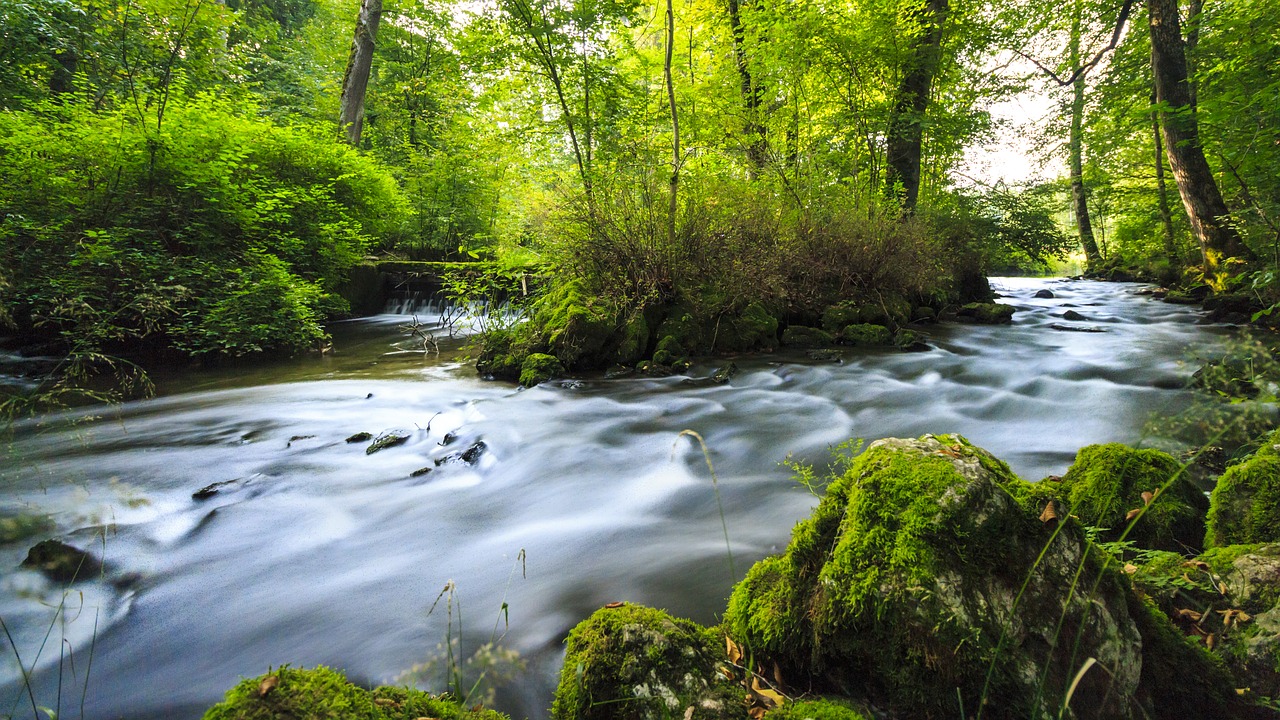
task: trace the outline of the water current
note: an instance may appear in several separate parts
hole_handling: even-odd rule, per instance
[[[365,683],[384,683],[433,658],[450,635],[464,657],[495,636],[528,665],[498,696],[498,707],[516,717],[545,718],[569,628],[611,600],[645,603],[703,622],[715,622],[734,580],[756,559],[784,548],[791,528],[817,501],[780,462],[789,457],[824,465],[830,448],[848,439],[958,432],[998,455],[1028,480],[1064,472],[1080,446],[1106,441],[1144,442],[1147,420],[1186,408],[1190,358],[1219,342],[1223,329],[1197,324],[1198,311],[1135,295],[1138,285],[1058,280],[1000,279],[993,285],[1017,309],[1012,326],[929,325],[930,352],[846,349],[840,364],[784,353],[735,358],[741,371],[724,386],[704,381],[716,365],[709,361],[671,378],[584,378],[525,389],[480,379],[461,355],[462,340],[445,340],[440,354],[422,354],[399,328],[407,318],[390,314],[335,325],[333,354],[281,364],[158,375],[159,397],[115,407],[66,412],[19,425],[0,470],[0,515],[48,514],[62,538],[105,558],[104,577],[73,586],[69,592],[18,566],[34,539],[0,546],[0,615],[29,668],[37,704],[60,708],[64,718],[196,718],[238,680],[280,665],[330,665]],[[0,656],[0,717],[33,713],[8,642]],[[394,430],[408,435],[406,443],[371,454],[347,436]],[[704,455],[686,429],[702,434],[718,479],[724,525]],[[192,498],[201,487],[224,482],[210,498]],[[457,454],[482,442],[482,451],[465,463]],[[1063,321],[1067,308],[1085,315],[1085,321]],[[1057,330],[1054,325],[1096,328],[1091,333]],[[448,582],[456,589],[428,612]],[[1057,297],[1033,298],[1043,288]]]

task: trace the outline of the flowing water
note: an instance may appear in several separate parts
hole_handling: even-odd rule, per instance
[[[1110,441],[1141,442],[1148,418],[1186,408],[1190,353],[1219,341],[1222,330],[1197,324],[1197,311],[1133,295],[1139,285],[1006,278],[994,284],[1018,310],[1012,326],[931,325],[929,352],[846,349],[840,364],[783,354],[737,358],[741,371],[725,386],[702,381],[715,366],[699,364],[685,377],[566,380],[526,390],[478,379],[452,339],[425,357],[398,328],[407,318],[385,315],[334,326],[335,353],[290,363],[158,377],[161,397],[114,408],[66,413],[19,426],[0,472],[0,515],[49,514],[65,539],[105,557],[104,577],[73,586],[70,594],[18,566],[34,539],[0,546],[0,614],[28,666],[39,657],[33,682],[36,703],[88,718],[195,718],[236,681],[284,663],[338,667],[360,682],[386,682],[437,655],[447,636],[457,638],[464,657],[495,635],[528,666],[498,697],[499,707],[517,717],[545,718],[568,629],[606,602],[622,600],[648,604],[703,622],[715,622],[733,582],[755,559],[782,550],[794,525],[817,501],[780,463],[788,456],[825,465],[829,447],[850,439],[960,432],[1031,480],[1064,471],[1081,445]],[[34,713],[8,642],[0,660],[0,717]],[[402,430],[408,442],[370,455],[348,435]],[[718,478],[730,555],[707,463],[687,428],[703,436]],[[193,499],[194,491],[227,480],[211,498]],[[1052,325],[1094,327],[1105,332],[1064,332]],[[1089,319],[1072,323],[1060,318],[1068,307]],[[428,611],[451,579],[456,589]],[[1032,298],[1041,287],[1054,291],[1055,299]],[[483,442],[469,462],[458,454]]]

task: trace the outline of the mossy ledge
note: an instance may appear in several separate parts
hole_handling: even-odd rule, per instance
[[[244,680],[227,692],[225,700],[209,709],[203,716],[204,720],[292,720],[304,718],[308,720],[416,720],[420,718],[433,718],[437,720],[510,720],[507,716],[488,709],[466,709],[447,696],[435,696],[414,689],[386,686],[367,690],[350,682],[340,672],[321,666],[310,669],[283,667],[258,677]]]
[[[838,299],[832,304],[810,308],[792,307],[778,300],[729,300],[711,293],[690,292],[674,298],[627,303],[589,286],[583,279],[574,279],[554,285],[532,302],[527,323],[484,333],[476,366],[481,376],[531,385],[546,380],[546,373],[529,372],[525,360],[532,356],[556,358],[562,372],[581,372],[623,367],[658,377],[687,369],[691,358],[723,354],[768,351],[784,346],[795,350],[831,348],[837,344],[917,351],[930,349],[919,334],[906,327],[934,322],[944,308],[950,308],[948,316],[968,322],[1010,323],[1014,307],[989,303],[968,304],[957,310],[946,294],[911,301],[898,295],[879,293],[873,298]]]

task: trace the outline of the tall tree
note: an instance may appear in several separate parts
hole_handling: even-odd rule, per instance
[[[1252,258],[1251,254],[1230,222],[1227,209],[1200,143],[1197,120],[1192,110],[1187,64],[1180,24],[1177,0],[1148,0],[1151,60],[1162,134],[1169,163],[1193,231],[1200,245],[1206,278],[1212,278],[1221,271],[1222,261],[1229,257]]]
[[[922,0],[910,13],[915,27],[909,29],[914,36],[907,66],[900,81],[887,135],[887,188],[891,195],[897,197],[906,211],[911,212],[917,203],[921,176],[924,118],[928,107],[931,88],[940,63],[944,23],[949,9],[948,0]]]
[[[1081,71],[1081,40],[1083,25],[1083,0],[1074,0],[1069,40],[1069,66],[1073,75],[1069,138],[1069,173],[1073,210],[1078,236],[1085,253],[1087,267],[1095,267],[1101,260],[1100,249],[1095,239],[1089,213],[1087,195],[1083,180],[1083,120],[1085,104],[1086,73]]]
[[[348,143],[353,146],[359,146],[363,127],[365,100],[371,72],[373,56],[376,46],[376,37],[383,9],[381,0],[362,0],[356,23],[351,51],[343,79],[339,113],[339,121]]]
[[[747,34],[742,12],[742,0],[728,0],[728,9],[733,45],[733,50],[745,112],[744,134],[747,142],[747,156],[752,174],[759,174],[766,165],[767,143],[766,130],[761,118],[762,90],[757,80],[753,78],[747,46]]]

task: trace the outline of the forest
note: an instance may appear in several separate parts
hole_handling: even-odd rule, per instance
[[[737,719],[1275,717],[1280,700],[1280,382],[1280,4],[1264,0],[494,0],[3,0],[0,12],[0,338],[0,565],[0,717]]]

